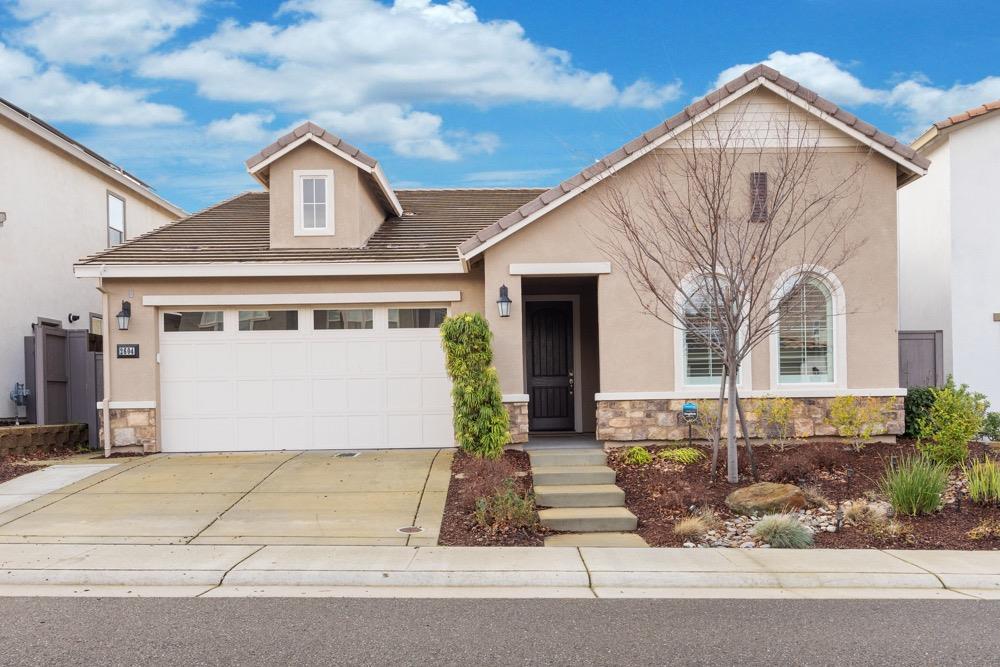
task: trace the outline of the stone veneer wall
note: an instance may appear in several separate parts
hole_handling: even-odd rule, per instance
[[[156,428],[156,408],[111,408],[110,413],[112,451],[123,451],[150,453],[154,453],[159,451]],[[99,409],[100,441],[103,447],[104,429],[104,411]]]
[[[528,402],[506,402],[505,405],[509,416],[511,439],[511,444],[521,444],[528,441],[529,421]]]
[[[597,440],[613,441],[682,440],[687,438],[688,428],[680,415],[685,399],[647,399],[643,400],[602,400],[597,402]],[[792,420],[795,439],[838,436],[837,430],[828,423],[830,406],[834,398],[794,398]],[[861,397],[860,399],[879,402],[880,421],[872,435],[901,435],[905,429],[903,397]],[[743,399],[743,405],[751,437],[765,437],[759,419],[759,408],[763,399]],[[701,414],[713,414],[719,404],[716,399],[695,400]],[[704,439],[705,435],[700,436],[696,426],[694,432],[695,438]],[[723,422],[723,436],[727,427]]]

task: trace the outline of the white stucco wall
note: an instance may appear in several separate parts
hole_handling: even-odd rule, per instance
[[[957,129],[949,138],[951,156],[952,279],[951,283],[952,367],[957,381],[967,383],[973,388],[986,394],[995,409],[1000,409],[1000,322],[993,322],[993,313],[1000,312],[1000,115],[995,114]]]
[[[948,141],[925,155],[933,162],[927,174],[898,190],[899,278],[899,318],[901,331],[943,330],[945,373],[951,372],[951,267],[950,154]]]
[[[90,312],[101,313],[101,303],[95,280],[76,279],[73,274],[73,263],[80,258],[107,247],[106,195],[109,190],[126,200],[126,234],[129,239],[176,218],[174,214],[137,196],[107,176],[54,148],[4,119],[0,120],[0,211],[6,212],[6,221],[0,228],[0,417],[14,416],[15,405],[7,397],[14,383],[24,381],[23,337],[31,334],[31,324],[41,317],[57,320],[66,328],[88,328]],[[71,326],[67,321],[69,312],[80,315],[80,320]]]

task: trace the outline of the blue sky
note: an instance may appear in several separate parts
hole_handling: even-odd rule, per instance
[[[312,119],[378,158],[395,187],[550,185],[654,125],[747,66],[765,61],[890,133],[910,140],[933,121],[1000,96],[1000,5],[994,2],[870,2],[853,6],[826,0],[773,2],[561,1],[304,0],[244,2],[201,0],[0,0],[0,96],[34,112],[141,177],[178,205],[193,211],[256,185],[246,174],[242,161],[301,120]]]

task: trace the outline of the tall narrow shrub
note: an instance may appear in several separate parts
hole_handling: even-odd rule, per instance
[[[950,375],[944,387],[931,389],[934,400],[926,416],[918,420],[917,437],[917,449],[935,462],[953,465],[961,463],[968,458],[969,451],[968,442],[980,433],[989,404],[983,395],[969,390],[967,385],[957,385]]]
[[[453,382],[452,390],[455,434],[460,447],[467,452],[481,458],[496,459],[502,455],[504,446],[510,441],[509,420],[503,401],[496,369],[493,365],[492,334],[484,317],[477,313],[464,313],[447,318],[442,324],[440,330],[446,357],[447,371]]]

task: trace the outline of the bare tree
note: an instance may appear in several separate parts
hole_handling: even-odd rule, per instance
[[[724,403],[727,409],[727,469],[729,482],[738,482],[737,420],[741,428],[752,476],[757,479],[750,438],[738,391],[738,376],[752,350],[776,331],[784,307],[799,294],[812,275],[824,279],[854,256],[863,240],[846,233],[858,215],[868,156],[863,150],[847,157],[831,155],[821,147],[819,125],[791,111],[774,113],[761,120],[759,110],[747,114],[748,105],[733,104],[726,114],[716,113],[629,168],[628,179],[619,171],[605,178],[597,206],[607,221],[607,231],[594,237],[627,276],[644,310],[707,351],[707,378],[720,377],[718,424],[713,440],[712,479],[716,479]],[[775,294],[776,280],[791,269],[787,279]]]

